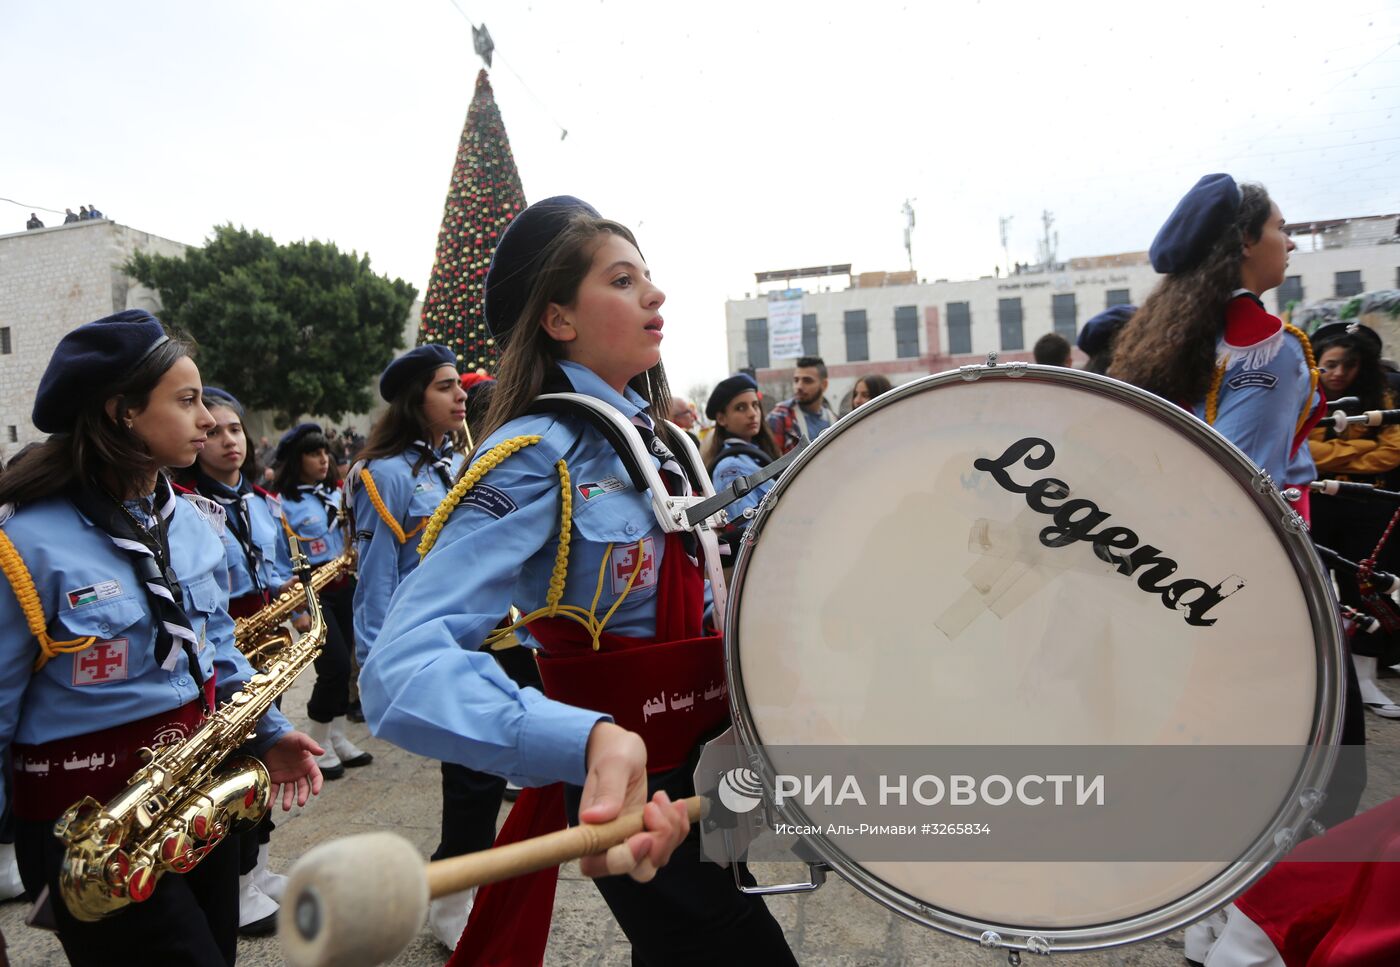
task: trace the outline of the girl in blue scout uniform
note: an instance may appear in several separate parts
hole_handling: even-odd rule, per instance
[[[329,447],[320,425],[305,422],[289,430],[279,442],[274,456],[277,467],[273,485],[281,500],[284,527],[296,536],[312,564],[320,566],[338,558],[344,550],[341,493],[326,482],[330,469]],[[353,616],[354,578],[347,575],[318,593],[327,625],[327,640],[315,664],[317,678],[307,708],[310,735],[327,751],[317,762],[326,778],[339,778],[346,768],[364,767],[372,762],[372,755],[357,748],[344,733],[348,709],[353,643]]]
[[[181,482],[223,507],[226,523],[221,536],[225,547],[229,580],[229,613],[236,619],[255,613],[293,584],[289,547],[280,522],[281,510],[274,495],[255,484],[258,469],[245,433],[243,407],[229,392],[210,386],[204,392],[205,404],[217,422],[189,474],[181,474]]]
[[[352,500],[360,574],[354,595],[354,641],[361,667],[374,647],[389,602],[397,587],[419,563],[417,547],[423,527],[446,495],[462,465],[467,396],[462,387],[453,352],[443,345],[425,344],[399,356],[383,372],[379,391],[390,407],[374,426],[347,483]],[[445,760],[441,764],[442,798],[441,839],[432,859],[441,859],[490,846],[505,784],[500,779]],[[455,944],[469,917],[473,894],[468,892],[432,900],[428,921],[430,929],[447,947]]]
[[[748,374],[740,373],[721,381],[712,392],[706,404],[706,417],[715,422],[715,428],[705,447],[704,460],[716,491],[722,491],[736,480],[757,472],[778,457],[776,446],[763,416],[756,382]],[[769,480],[726,508],[731,524],[722,532],[726,541],[734,548],[749,522],[741,516],[746,509],[756,507],[777,480]]]
[[[700,861],[698,840],[672,800],[693,792],[688,762],[697,744],[727,723],[722,647],[702,626],[703,580],[686,535],[664,532],[613,445],[588,421],[573,413],[527,415],[541,391],[568,390],[605,403],[637,428],[670,492],[686,493],[686,479],[657,431],[671,400],[660,361],[663,293],[653,284],[631,233],[576,199],[561,195],[535,204],[512,220],[496,249],[485,285],[485,312],[494,338],[504,349],[485,429],[471,466],[424,534],[422,564],[400,587],[361,678],[362,702],[375,733],[418,753],[472,765],[532,787],[564,780],[570,818],[598,823],[644,801],[647,831],[621,849],[582,861],[586,876],[631,871],[632,877],[599,879],[597,885],[632,943],[638,964],[794,963],[781,931],[760,899],[737,891],[732,871]],[[527,613],[516,633],[537,651],[548,698],[512,682],[480,648],[499,639],[498,623],[512,603]],[[480,922],[523,957],[545,942],[508,921],[527,914],[509,903],[495,909],[491,887],[483,889]],[[503,839],[520,827],[548,827],[547,796],[528,788],[513,808]],[[458,959],[488,961],[490,940],[471,928],[458,946]],[[608,718],[646,732],[645,741]],[[662,427],[674,447],[680,434]]]
[[[1316,475],[1304,440],[1325,411],[1312,349],[1304,333],[1265,311],[1260,296],[1284,282],[1289,253],[1295,249],[1279,209],[1260,184],[1238,184],[1228,174],[1205,175],[1180,202],[1154,239],[1149,254],[1154,268],[1165,276],[1117,337],[1109,375],[1140,386],[1190,409],[1243,451],[1281,488],[1300,485],[1302,496],[1294,508],[1308,516],[1307,486]]]
[[[409,351],[391,362],[380,377],[380,395],[390,406],[373,428],[347,483],[353,514],[358,555],[358,581],[354,596],[354,643],[361,666],[376,639],[391,597],[403,578],[418,565],[417,539],[425,523],[445,496],[461,466],[466,395],[460,385],[455,356],[445,345],[427,344]]]
[[[274,495],[253,483],[260,473],[246,435],[244,407],[232,394],[218,387],[204,387],[203,400],[215,422],[192,468],[177,473],[177,483],[220,505],[225,523],[220,535],[225,551],[230,589],[229,613],[234,619],[252,615],[293,584],[289,547],[280,524],[281,509]],[[278,908],[287,878],[269,870],[269,840],[275,824],[267,817],[254,829],[242,833],[243,853],[240,868],[240,933],[246,936],[265,936],[275,931]],[[337,778],[341,772],[328,772],[324,760],[317,759],[324,779]],[[318,745],[325,745],[324,736],[313,736]]]
[[[58,880],[64,849],[52,833],[53,821],[84,794],[106,803],[142,764],[138,752],[193,733],[213,696],[228,698],[253,672],[234,645],[227,605],[225,554],[215,532],[219,511],[176,496],[161,468],[190,466],[216,423],[203,404],[199,373],[183,344],[168,337],[156,319],[143,311],[130,310],[72,331],[60,341],[39,386],[33,413],[34,426],[53,435],[0,478],[4,521],[0,549],[8,591],[0,591],[0,747],[13,753],[18,860],[27,889],[36,894],[47,884],[64,951],[74,965],[145,963],[203,965],[233,963],[238,922],[238,844],[221,843],[190,874],[162,876],[149,899],[92,924],[75,919],[64,906]],[[321,750],[273,708],[261,719],[247,748],[266,762],[285,809],[319,791],[321,779],[313,758]]]

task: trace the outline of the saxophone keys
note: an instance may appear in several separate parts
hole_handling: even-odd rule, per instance
[[[185,833],[177,831],[169,834],[162,842],[160,848],[161,861],[171,869],[178,873],[186,873],[195,866],[199,858],[194,848],[193,840]]]
[[[147,865],[142,864],[132,871],[127,880],[127,895],[134,902],[143,902],[151,897],[157,880],[154,870]]]

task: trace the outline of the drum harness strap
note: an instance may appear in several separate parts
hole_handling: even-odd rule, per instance
[[[95,643],[97,637],[91,636],[56,642],[48,633],[41,603],[30,573],[18,551],[4,531],[0,529],[0,569],[8,580],[19,603],[29,629],[39,645],[41,652],[34,665],[34,671],[39,671],[53,658],[61,654],[72,654],[81,652]]]
[[[721,615],[726,600],[722,572],[716,581],[719,554],[717,539],[708,526],[688,527],[682,523],[685,502],[695,503],[698,499],[669,497],[635,427],[608,404],[580,394],[558,393],[540,397],[530,411],[575,415],[597,428],[617,452],[639,492],[651,489],[654,514],[666,532],[693,528],[704,546],[706,565],[710,572],[716,615]],[[644,537],[637,542],[636,563],[619,597],[600,620],[596,612],[613,546],[610,542],[604,552],[590,608],[562,603],[567,575],[569,550],[572,537],[572,491],[567,463],[561,458],[555,465],[559,477],[561,501],[559,543],[544,606],[488,633],[485,646],[496,651],[519,643],[512,633],[529,622],[546,617],[564,617],[581,624],[591,637],[593,650],[598,652],[605,627],[630,592],[644,564]],[[540,442],[540,435],[523,435],[500,442],[472,463],[426,523],[417,551],[422,558],[434,547],[444,525],[461,501],[486,474],[515,452]],[[700,459],[692,443],[684,454],[685,470],[707,495],[714,496],[706,474],[699,470]],[[677,433],[687,443],[689,438]]]

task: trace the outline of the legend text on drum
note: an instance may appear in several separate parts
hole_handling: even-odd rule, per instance
[[[1215,585],[1191,577],[1168,581],[1180,565],[1152,544],[1141,544],[1136,532],[1125,526],[1109,526],[1096,530],[1113,516],[1085,497],[1067,500],[1071,492],[1067,482],[1048,476],[1024,485],[1013,480],[1008,469],[1019,463],[1031,470],[1044,470],[1055,461],[1055,449],[1044,439],[1029,437],[1014,442],[995,460],[984,458],[975,459],[973,468],[989,473],[1004,490],[1025,495],[1027,505],[1036,512],[1051,517],[1054,523],[1039,532],[1039,542],[1050,548],[1063,548],[1079,542],[1090,542],[1097,558],[1115,566],[1119,574],[1130,575],[1143,568],[1136,581],[1141,590],[1159,595],[1165,608],[1182,611],[1186,622],[1195,626],[1212,626],[1218,619],[1205,615],[1245,585],[1244,580],[1235,575]],[[1048,501],[1064,501],[1056,506]]]

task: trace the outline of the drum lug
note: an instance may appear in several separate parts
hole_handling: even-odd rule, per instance
[[[812,892],[823,886],[830,867],[826,863],[807,861],[808,877],[806,881],[783,884],[767,885],[746,885],[742,880],[738,863],[732,863],[731,868],[737,888],[744,894],[763,896]]]
[[[1251,483],[1254,490],[1261,494],[1267,494],[1275,489],[1273,480],[1270,474],[1264,471],[1261,471],[1251,479]]]

